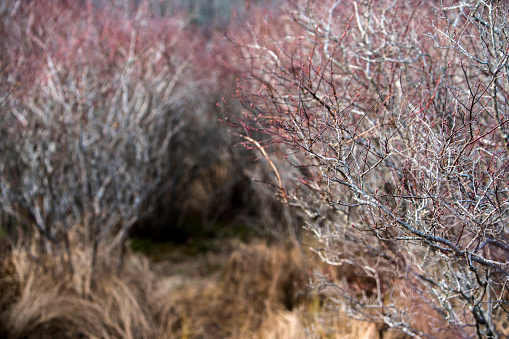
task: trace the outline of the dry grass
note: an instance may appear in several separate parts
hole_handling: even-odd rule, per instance
[[[89,288],[84,288],[89,274],[86,270],[87,265],[83,261],[87,256],[87,251],[75,250],[73,254],[78,264],[73,275],[59,273],[52,258],[46,258],[44,267],[34,262],[25,248],[17,248],[3,261],[0,284],[2,290],[6,292],[0,301],[2,311],[0,319],[9,338],[74,338],[78,337],[99,338],[129,338],[154,337],[158,334],[146,299],[152,280],[147,260],[137,256],[131,256],[126,269],[116,274],[103,272],[107,269],[99,267]]]
[[[58,264],[52,257],[40,258],[45,265],[36,264],[25,247],[16,247],[2,262],[0,277],[0,323],[5,335],[10,338],[194,338],[226,338],[281,337],[282,332],[298,338],[296,332],[303,333],[303,327],[298,317],[288,310],[302,300],[305,283],[304,267],[295,250],[257,244],[232,246],[230,253],[222,254],[225,265],[219,273],[206,278],[181,273],[173,274],[169,270],[151,268],[147,258],[138,254],[128,253],[124,270],[116,271],[109,268],[107,259],[102,253],[92,279],[89,268],[90,250],[77,248],[73,249],[74,274],[64,274],[58,271]]]
[[[288,327],[295,324],[297,318],[289,312],[303,297],[298,291],[304,291],[305,283],[305,273],[302,259],[298,259],[298,252],[294,249],[283,250],[275,246],[268,246],[263,244],[245,245],[234,245],[219,278],[215,281],[206,281],[182,282],[176,289],[174,281],[161,285],[158,293],[165,295],[177,290],[172,302],[164,301],[159,308],[162,312],[158,315],[158,319],[172,319],[166,326],[164,332],[178,338],[242,338],[267,337],[268,331],[284,328],[288,333]],[[269,320],[274,326],[268,325]]]
[[[359,338],[370,339],[397,338],[380,332],[381,326],[350,319],[340,313],[331,315],[323,298],[312,294],[308,287],[310,264],[296,248],[271,245],[259,242],[250,244],[230,243],[222,254],[209,254],[172,265],[167,262],[154,264],[138,253],[128,253],[124,269],[117,271],[108,266],[109,258],[102,253],[92,280],[89,268],[90,250],[74,248],[72,255],[75,263],[75,271],[72,275],[59,272],[58,263],[49,257],[44,259],[44,266],[34,262],[25,247],[16,247],[4,259],[0,268],[0,330],[0,337],[19,338],[242,338],[250,339],[261,338]],[[207,265],[218,267],[211,272]]]

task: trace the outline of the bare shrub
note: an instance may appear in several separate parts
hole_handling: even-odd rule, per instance
[[[507,314],[506,295],[508,241],[505,224],[507,219],[507,119],[506,115],[507,27],[508,8],[505,2],[457,1],[444,2],[400,1],[326,1],[312,5],[305,1],[288,1],[278,15],[262,17],[245,35],[237,37],[240,52],[251,65],[250,73],[241,84],[241,100],[249,112],[241,120],[235,121],[249,137],[255,130],[268,136],[264,144],[280,144],[286,148],[286,157],[300,180],[300,185],[279,187],[279,194],[288,198],[290,204],[300,207],[308,228],[321,240],[316,252],[325,262],[344,270],[344,280],[335,283],[324,276],[317,287],[330,294],[354,316],[379,321],[413,336],[446,337],[498,337],[497,327]],[[412,295],[418,295],[420,304],[431,310],[436,322],[425,328],[413,323]],[[396,302],[399,287],[394,281],[401,281],[409,304]],[[446,319],[452,326],[442,325]]]
[[[20,5],[16,13],[7,13],[8,20],[19,21],[16,16],[35,18],[13,28],[21,41],[29,41],[35,51],[21,51],[29,61],[38,62],[33,84],[24,84],[23,93],[13,92],[7,99],[2,117],[2,204],[5,211],[28,223],[34,224],[50,245],[58,247],[58,242],[70,226],[81,224],[84,228],[84,240],[88,243],[98,242],[113,234],[115,238],[108,246],[112,249],[123,243],[131,226],[143,215],[142,205],[161,186],[170,169],[169,146],[175,133],[187,123],[182,108],[195,86],[189,75],[189,57],[176,53],[177,45],[185,39],[177,21],[151,19],[141,8],[130,18],[127,13],[103,10],[91,15],[78,6],[61,1],[52,4],[34,3]],[[11,64],[12,76],[26,65]],[[42,15],[52,18],[54,22],[43,20]],[[68,23],[75,21],[72,30]]]
[[[251,176],[265,181],[264,169],[249,164],[253,153],[235,146],[236,140],[217,120],[217,101],[229,91],[234,92],[235,63],[220,35],[209,36],[209,41],[189,25],[188,18],[175,13],[169,18],[152,13],[153,2],[144,1],[129,5],[105,1],[72,2],[62,0],[49,3],[7,1],[1,7],[1,29],[6,37],[2,44],[2,76],[0,164],[1,216],[32,227],[41,238],[40,251],[60,256],[62,263],[72,269],[67,232],[74,226],[82,229],[81,241],[95,248],[105,245],[111,251],[122,247],[129,233],[171,237],[173,230],[197,219],[209,232],[219,220],[258,226],[264,223],[276,236],[280,229],[286,230],[290,220],[270,193],[252,184]]]

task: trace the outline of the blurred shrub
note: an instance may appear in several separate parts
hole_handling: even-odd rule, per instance
[[[231,223],[259,227],[282,239],[292,220],[267,190],[254,184],[251,179],[266,180],[267,175],[260,164],[253,164],[254,153],[236,145],[238,141],[218,120],[217,102],[222,99],[236,109],[231,96],[235,90],[235,78],[243,68],[231,55],[228,43],[218,34],[209,34],[207,39],[193,28],[185,14],[178,12],[163,17],[153,11],[153,2],[69,1],[61,0],[53,2],[7,1],[0,5],[0,29],[3,35],[1,60],[0,201],[2,217],[19,230],[21,224],[34,229],[39,240],[37,252],[60,256],[62,264],[73,271],[68,231],[77,229],[81,246],[91,246],[95,254],[102,245],[110,252],[123,247],[128,234],[171,239],[177,229],[192,224],[193,233],[202,227],[209,234],[219,223],[228,227]]]
[[[198,39],[190,40],[183,31],[180,19],[163,19],[152,16],[141,6],[133,15],[107,7],[100,10],[65,1],[47,2],[14,3],[3,12],[4,28],[11,36],[5,78],[9,90],[5,96],[2,118],[1,200],[4,211],[36,227],[45,240],[47,249],[51,253],[50,245],[59,248],[59,241],[73,225],[81,225],[85,243],[96,243],[112,235],[116,238],[109,245],[111,249],[123,243],[131,226],[145,214],[149,198],[162,188],[176,184],[165,180],[178,170],[178,161],[172,151],[172,138],[195,119],[186,116],[187,108],[193,105],[199,91],[197,75],[191,72],[192,50]]]

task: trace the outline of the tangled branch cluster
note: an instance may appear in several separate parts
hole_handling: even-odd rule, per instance
[[[508,315],[507,284],[509,276],[508,184],[509,174],[508,102],[509,8],[504,1],[326,1],[312,6],[306,1],[290,1],[278,19],[266,19],[266,24],[252,27],[250,44],[239,42],[241,54],[251,61],[251,71],[241,85],[241,99],[249,113],[241,123],[247,133],[258,131],[270,136],[272,143],[284,145],[288,160],[298,171],[300,184],[284,192],[307,218],[307,227],[320,239],[321,247],[314,249],[326,263],[355,272],[357,279],[332,282],[324,277],[320,286],[342,300],[352,314],[380,321],[414,336],[498,337],[502,332],[501,321]],[[423,306],[431,310],[425,326],[419,326],[418,319]],[[410,298],[420,305],[419,309],[411,306]],[[405,306],[397,303],[400,298],[408,300]]]

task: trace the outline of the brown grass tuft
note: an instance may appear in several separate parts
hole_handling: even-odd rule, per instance
[[[261,243],[250,245],[241,244],[231,255],[225,271],[224,290],[235,296],[242,295],[257,311],[265,308],[266,304],[282,306],[291,311],[298,302],[306,285],[306,278],[303,258],[297,249],[293,248],[289,250],[274,246],[269,246]]]
[[[280,333],[302,333],[303,326],[295,314],[281,310],[291,308],[298,304],[304,289],[305,279],[303,262],[295,249],[282,249],[275,246],[268,246],[262,243],[249,245],[244,244],[236,245],[228,259],[222,273],[222,278],[215,281],[185,281],[172,279],[161,281],[156,295],[173,295],[170,299],[159,298],[157,319],[167,319],[165,333],[170,333],[176,338],[263,338]]]
[[[291,311],[282,310],[269,314],[262,326],[260,331],[253,338],[268,339],[302,339],[306,338],[306,330],[302,321],[301,317],[297,311]]]
[[[102,338],[124,338],[155,337],[157,332],[153,322],[146,301],[145,288],[150,281],[150,273],[145,259],[138,257],[130,257],[130,263],[127,269],[121,272],[107,274],[98,268],[89,288],[85,289],[83,279],[88,279],[88,274],[78,269],[88,267],[79,260],[74,275],[61,275],[53,267],[52,258],[45,258],[45,267],[36,263],[30,258],[27,249],[17,247],[3,263],[0,278],[1,289],[5,292],[0,300],[1,313],[0,318],[9,338],[72,338],[79,337]],[[74,258],[85,259],[88,251],[74,249]],[[86,290],[90,291],[85,295]]]

